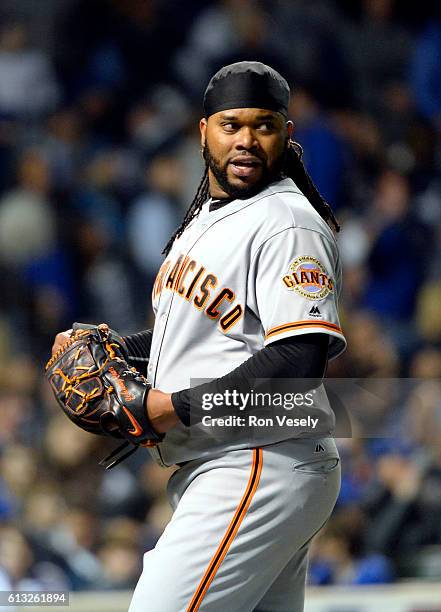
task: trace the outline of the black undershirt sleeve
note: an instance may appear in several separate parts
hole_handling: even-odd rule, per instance
[[[138,371],[146,377],[147,375],[147,369],[151,347],[153,333],[153,329],[147,330],[123,337],[126,345],[128,356],[127,360],[130,366],[133,366]]]
[[[197,422],[205,413],[202,409],[202,395],[208,394],[222,393],[229,390],[249,391],[253,386],[255,379],[297,379],[295,392],[304,392],[315,388],[320,385],[326,371],[329,335],[317,333],[292,337],[272,343],[259,351],[242,364],[226,375],[196,387],[172,393],[171,398],[175,410],[182,423],[186,426],[190,426],[190,407],[191,409],[191,422]]]

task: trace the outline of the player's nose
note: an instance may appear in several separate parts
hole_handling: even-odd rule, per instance
[[[255,134],[254,130],[248,127],[244,126],[237,132],[235,146],[239,150],[248,150],[254,148],[258,148],[258,141]]]

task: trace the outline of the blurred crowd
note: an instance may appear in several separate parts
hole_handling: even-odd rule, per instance
[[[395,385],[380,409],[373,404],[372,415],[351,414],[352,435],[338,439],[343,468],[342,492],[332,518],[313,544],[309,579],[312,584],[354,584],[388,582],[408,577],[441,578],[441,106],[441,11],[437,2],[420,2],[415,6],[391,0],[268,0],[45,0],[38,4],[24,0],[2,3],[0,21],[0,588],[132,589],[140,572],[143,552],[152,548],[170,516],[164,488],[171,471],[158,468],[141,451],[107,474],[96,462],[113,447],[106,441],[76,429],[57,409],[41,374],[55,334],[77,321],[106,322],[123,334],[152,327],[150,292],[165,243],[193,198],[203,171],[198,134],[202,93],[210,76],[222,65],[243,59],[264,61],[280,71],[292,85],[290,116],[295,124],[295,139],[304,146],[306,166],[343,226],[339,237],[344,269],[341,319],[348,342],[347,352],[328,368],[329,377],[412,381],[410,387]],[[364,421],[381,412],[382,430],[375,435],[364,435]]]

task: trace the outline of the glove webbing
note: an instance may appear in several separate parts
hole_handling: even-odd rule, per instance
[[[130,442],[126,441],[119,446],[113,451],[99,462],[99,465],[103,467],[108,470],[114,467],[123,461],[131,455],[138,449],[138,445],[132,447],[125,453],[120,456],[118,455],[126,448],[132,444]]]

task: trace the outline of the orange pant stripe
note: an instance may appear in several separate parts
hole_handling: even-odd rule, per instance
[[[208,566],[189,605],[186,612],[196,612],[199,608],[206,593],[215,576],[218,569],[226,555],[231,544],[245,516],[259,483],[262,467],[263,454],[261,448],[253,449],[253,463],[248,483],[245,492],[221,542],[217,549]]]

